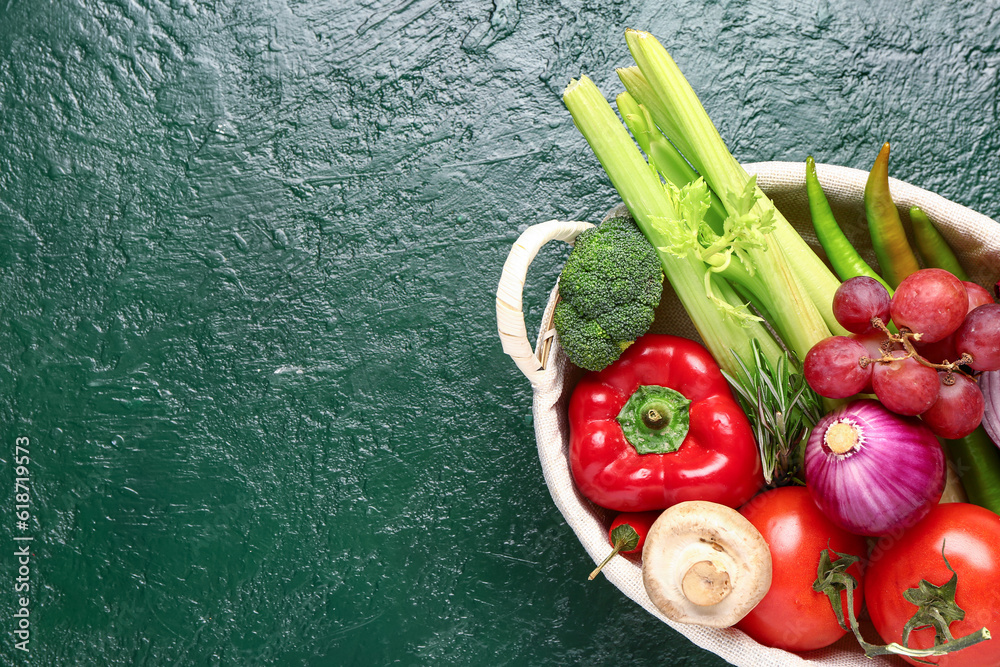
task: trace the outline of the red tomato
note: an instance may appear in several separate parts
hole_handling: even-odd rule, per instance
[[[812,590],[822,550],[827,549],[864,558],[868,548],[864,538],[848,533],[834,524],[818,509],[805,487],[782,487],[758,495],[739,510],[760,532],[769,546],[772,558],[772,586],[760,603],[735,626],[763,645],[794,651],[806,651],[828,646],[844,635],[827,595]],[[860,615],[863,599],[863,580],[859,562],[847,570],[859,582],[854,594],[855,613]],[[843,610],[847,610],[846,593],[842,593]],[[831,559],[836,561],[838,557],[831,553]]]
[[[881,539],[873,549],[865,586],[869,612],[875,626],[884,641],[901,643],[903,627],[918,608],[903,598],[903,591],[918,587],[921,579],[940,587],[953,577],[942,556],[942,544],[948,561],[958,576],[955,602],[965,613],[965,619],[951,623],[949,628],[955,639],[986,627],[994,638],[949,655],[927,658],[935,664],[968,667],[996,667],[1000,662],[1000,591],[1000,516],[975,505],[960,503],[936,505],[927,516],[896,540],[888,536]],[[910,648],[930,648],[934,642],[934,630],[927,628],[911,632],[909,642]]]

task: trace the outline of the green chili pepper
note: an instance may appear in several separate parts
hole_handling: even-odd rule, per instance
[[[882,147],[869,174],[864,193],[865,210],[873,245],[882,275],[893,288],[897,287],[902,280],[920,268],[917,258],[909,244],[896,206],[891,197],[888,179],[888,163],[890,146],[887,141]]]
[[[968,282],[969,278],[956,256],[941,234],[922,210],[915,206],[910,208],[910,217],[915,240],[918,251],[927,266],[946,270],[950,272],[961,280]]]
[[[852,245],[838,224],[816,174],[814,157],[809,156],[806,160],[806,181],[808,201],[813,224],[818,239],[835,271],[842,281],[858,276],[867,276],[875,279],[884,285],[891,294],[893,290],[865,261]]]
[[[971,435],[957,440],[944,440],[946,449],[965,490],[970,502],[1000,514],[1000,449],[991,440],[983,427],[979,426]]]

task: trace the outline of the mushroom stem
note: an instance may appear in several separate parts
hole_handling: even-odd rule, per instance
[[[666,618],[678,622],[719,628],[732,626],[754,607],[766,593],[771,583],[771,556],[766,542],[754,526],[734,509],[719,504],[702,501],[688,501],[677,504],[661,513],[647,535],[642,558],[643,583],[651,602]]]
[[[683,577],[681,586],[685,597],[692,603],[701,607],[709,607],[717,604],[726,598],[732,589],[729,573],[724,569],[720,569],[713,561],[703,560],[693,564],[686,572]]]

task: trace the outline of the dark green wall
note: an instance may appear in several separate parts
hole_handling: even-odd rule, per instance
[[[535,456],[528,384],[500,349],[493,310],[494,290],[511,243],[526,226],[553,217],[595,219],[615,201],[611,190],[559,100],[568,79],[586,72],[610,95],[618,91],[612,68],[630,63],[621,32],[628,26],[654,31],[684,68],[738,159],[805,159],[868,168],[883,140],[893,141],[892,174],[996,217],[1000,135],[997,130],[1000,23],[996,3],[739,1],[658,3],[485,1],[11,0],[0,4],[0,545],[0,654],[5,664],[26,662],[13,646],[17,536],[31,536],[31,665],[718,664],[601,581],[585,581],[592,564],[553,506]],[[24,531],[15,525],[13,457],[17,437],[29,437],[33,520]],[[532,330],[567,248],[545,247],[528,278],[529,325]]]

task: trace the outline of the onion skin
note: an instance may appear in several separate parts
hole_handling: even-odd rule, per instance
[[[931,430],[917,419],[894,414],[873,399],[854,401],[824,417],[812,431],[805,452],[805,471],[807,486],[814,501],[830,520],[842,528],[857,535],[879,536],[904,530],[923,518],[940,499],[945,485],[946,465],[943,449]],[[834,434],[839,431],[858,435],[858,442],[841,455],[830,449],[831,442],[836,446]]]
[[[980,387],[984,395],[985,403],[985,410],[982,425],[993,442],[1000,443],[1000,371],[989,371],[981,374],[979,379]]]

